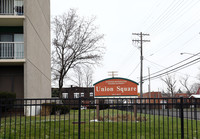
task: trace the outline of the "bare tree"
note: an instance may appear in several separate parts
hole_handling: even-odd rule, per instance
[[[184,76],[186,77],[181,77],[180,81],[179,79],[181,85],[185,88],[187,93],[190,94],[191,93],[191,89],[193,88],[189,87],[188,81],[189,77],[189,75]]]
[[[167,90],[170,94],[171,92],[172,98],[174,96],[175,92],[176,85],[176,81],[174,76],[167,75],[165,78],[161,78],[162,82],[163,80],[167,86]]]
[[[74,83],[75,83],[76,86],[81,87],[83,86],[83,74],[81,70],[81,68],[75,68],[74,70],[74,74],[72,74],[72,77],[68,78]]]
[[[192,83],[191,92],[193,93],[197,93],[198,89],[199,89],[200,85],[199,83],[194,83],[193,85]]]
[[[87,20],[83,17],[79,17],[74,9],[69,10],[69,12],[64,14],[60,16],[56,16],[53,20],[53,24],[52,22],[54,36],[53,40],[52,59],[52,79],[57,80],[59,95],[62,98],[61,91],[64,81],[69,71],[74,69],[76,67],[81,67],[81,65],[94,65],[98,64],[102,57],[104,49],[101,45],[101,42],[104,36],[104,35],[96,33],[98,28],[94,25],[95,18],[90,18],[92,19]]]
[[[92,69],[88,67],[89,68],[85,68],[84,71],[84,83],[86,87],[91,87],[93,82],[93,70]]]
[[[73,75],[69,78],[76,86],[81,87],[91,87],[92,85],[93,72],[92,68],[87,66],[88,67],[77,68],[75,69]]]

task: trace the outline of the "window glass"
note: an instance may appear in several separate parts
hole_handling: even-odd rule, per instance
[[[15,12],[15,14],[20,15],[22,15],[24,10],[23,7],[23,0],[15,0],[14,6]]]
[[[24,42],[24,38],[23,34],[14,34],[14,42]]]
[[[1,34],[0,37],[0,41],[3,42],[12,42],[13,40],[13,35],[11,34]]]
[[[62,93],[62,97],[64,98],[68,98],[68,93]]]
[[[90,97],[93,97],[93,92],[90,92]]]
[[[79,93],[74,93],[74,98],[79,98]]]

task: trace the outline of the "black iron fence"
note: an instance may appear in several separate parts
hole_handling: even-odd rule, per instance
[[[139,139],[198,139],[200,135],[200,99],[172,98],[157,98],[151,99],[147,98],[129,99],[86,99],[81,98],[70,100],[62,99],[0,99],[0,139],[22,139],[26,138],[33,139],[37,139],[41,138],[46,139],[87,139]]]

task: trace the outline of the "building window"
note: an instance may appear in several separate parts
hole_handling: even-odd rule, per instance
[[[23,34],[15,34],[11,33],[13,34],[0,34],[0,59],[20,59],[24,58],[24,46],[23,41],[24,43]]]
[[[93,97],[94,96],[92,91],[91,93],[90,91],[90,97]]]
[[[79,98],[79,93],[74,93],[74,98]]]
[[[68,93],[62,93],[62,97],[68,99]]]
[[[84,97],[84,92],[82,92],[81,95],[81,97]]]

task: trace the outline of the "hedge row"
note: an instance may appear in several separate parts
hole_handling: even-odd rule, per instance
[[[15,93],[5,92],[0,92],[0,101],[1,107],[0,108],[0,112],[4,112],[8,111],[8,110],[13,108],[13,105],[15,101],[12,100],[15,99],[16,99],[16,94]]]
[[[69,113],[70,109],[69,110],[69,106],[61,105],[53,103],[43,103],[42,106],[41,115],[43,116],[48,115],[52,114],[50,115],[59,114],[64,114]]]
[[[11,99],[15,99],[16,98],[16,94],[15,93],[7,92],[0,92],[0,98],[3,99],[7,99],[7,98]]]

